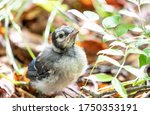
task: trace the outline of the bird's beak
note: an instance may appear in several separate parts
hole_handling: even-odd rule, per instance
[[[74,30],[69,36],[71,38],[76,38],[76,35],[80,32],[78,30]]]
[[[76,36],[79,32],[78,30],[74,30],[70,35],[70,38],[75,38]]]
[[[78,30],[74,30],[71,34],[68,35],[66,39],[67,43],[72,39],[75,39],[77,34],[80,32]]]

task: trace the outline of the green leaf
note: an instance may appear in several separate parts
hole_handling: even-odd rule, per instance
[[[143,51],[137,48],[131,48],[127,51],[128,55],[130,53],[138,54],[142,54],[146,56],[148,55]]]
[[[150,64],[150,48],[145,48],[143,51],[148,55],[146,56],[142,54],[139,56],[139,61],[140,67],[144,66],[145,65]]]
[[[121,96],[124,98],[127,98],[128,97],[127,92],[125,88],[120,82],[117,78],[113,78],[112,80],[112,84],[115,89],[119,94]]]
[[[146,25],[145,27],[146,31],[145,36],[148,36],[149,38],[150,34],[150,25]]]
[[[125,65],[123,68],[135,76],[138,77],[141,75],[140,69],[138,69],[128,65]]]
[[[137,18],[135,19],[140,19],[139,15],[136,13],[135,12],[124,9],[122,10],[120,10],[119,13],[124,15],[127,16]]]
[[[97,59],[97,63],[99,63],[105,61],[106,61],[118,67],[120,67],[120,63],[117,61],[107,56],[101,55],[99,55]]]
[[[121,16],[117,15],[113,16],[111,16],[106,18],[102,21],[102,25],[106,28],[113,28],[117,26],[120,22]]]
[[[126,48],[126,44],[120,41],[115,41],[111,43],[110,46],[119,46],[125,48]]]
[[[128,29],[134,32],[140,33],[144,31],[143,30],[141,27],[137,26],[134,26],[131,28]]]
[[[141,68],[142,66],[148,64],[147,60],[147,56],[141,54],[139,57],[139,64]],[[150,64],[150,61],[149,62]]]
[[[149,40],[147,39],[146,39],[140,38],[142,39],[137,39],[135,43],[135,46],[138,47],[142,45],[149,44]]]
[[[109,82],[114,78],[110,75],[105,74],[103,73],[99,73],[101,74],[96,74],[95,76],[97,80],[97,81],[104,82]]]
[[[138,78],[135,82],[134,81],[132,85],[134,86],[141,85],[145,83],[145,80],[141,78]]]
[[[117,38],[112,35],[106,34],[103,36],[103,42],[112,41],[113,40],[117,40]]]
[[[128,30],[134,28],[136,26],[129,24],[122,24],[120,25],[115,28],[115,32],[117,36],[122,36],[124,34],[128,32]]]
[[[83,26],[80,28],[85,28],[95,32],[103,35],[106,34],[106,33],[103,28],[99,25],[91,22],[89,24],[88,20],[87,22],[85,22]]]
[[[123,35],[124,34],[128,32],[128,27],[126,25],[122,24],[123,25],[120,25],[115,28],[115,32],[118,37]]]
[[[75,9],[71,9],[73,10],[68,10],[68,12],[69,12],[81,19],[85,21],[89,20],[88,19],[86,16],[79,11]]]
[[[123,51],[116,49],[104,49],[106,50],[102,50],[97,53],[100,54],[104,54],[118,56],[124,56],[124,55]]]
[[[99,15],[94,12],[90,11],[84,11],[83,13],[88,19],[92,21],[96,21],[99,20]]]

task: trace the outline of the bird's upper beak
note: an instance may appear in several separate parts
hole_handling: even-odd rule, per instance
[[[74,30],[69,36],[71,38],[75,38],[76,36],[79,32],[78,30]]]
[[[77,34],[80,32],[78,30],[74,30],[72,33],[67,36],[66,40],[67,44],[71,39],[75,39]]]

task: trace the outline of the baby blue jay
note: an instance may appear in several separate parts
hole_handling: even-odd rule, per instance
[[[28,67],[27,73],[27,77],[31,79],[30,83],[32,87],[36,89],[40,92],[47,95],[51,95],[60,91],[61,91],[71,83],[76,81],[80,75],[84,73],[87,67],[87,60],[86,55],[82,48],[79,47],[75,45],[75,40],[76,36],[79,32],[73,28],[69,26],[62,26],[54,31],[52,34],[52,44],[47,47],[38,55],[36,59],[31,62]]]

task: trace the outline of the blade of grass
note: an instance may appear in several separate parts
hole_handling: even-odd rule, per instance
[[[48,43],[48,39],[51,26],[52,26],[52,22],[53,22],[55,17],[57,13],[57,10],[55,8],[51,13],[48,19],[46,27],[44,34],[44,42],[47,43]]]
[[[15,22],[13,19],[13,17],[11,13],[9,13],[9,17],[11,22],[14,29],[16,29],[17,33],[18,32],[22,39],[28,52],[32,58],[33,59],[35,59],[35,56],[30,47],[27,43],[25,39],[22,34],[22,32],[20,26],[16,23]]]
[[[56,16],[58,11],[56,10],[58,9],[54,9],[50,14],[49,18],[48,19],[47,23],[44,34],[44,41],[47,45],[48,41],[48,40],[50,29],[55,18],[55,16]],[[64,2],[62,1],[64,0],[60,0],[60,3]]]
[[[12,83],[12,84],[17,85],[25,85],[29,83],[22,81],[16,81],[11,79],[7,76],[1,73],[0,74],[0,78],[4,78]]]
[[[9,24],[9,20],[8,16],[5,16],[5,25],[4,23],[5,27],[5,31],[6,29],[5,33],[4,38],[5,36],[6,44],[6,52],[11,61],[14,68],[18,73],[19,71],[19,69],[15,61],[14,56],[12,52],[12,49],[11,48],[9,39],[8,34],[9,30],[8,26]]]

